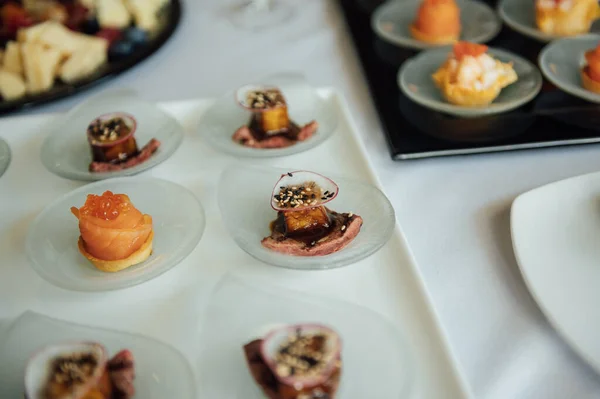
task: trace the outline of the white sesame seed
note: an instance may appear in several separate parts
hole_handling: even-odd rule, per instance
[[[344,225],[341,227],[341,231],[345,231],[346,227],[346,225]]]

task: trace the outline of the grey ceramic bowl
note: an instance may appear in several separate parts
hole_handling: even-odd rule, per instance
[[[0,138],[0,178],[8,168],[11,158],[11,153],[10,148],[6,142]]]
[[[412,37],[409,27],[413,23],[422,0],[404,0],[400,1],[389,1],[378,7],[372,16],[371,22],[372,28],[379,37],[398,46],[419,49],[424,49],[441,46],[420,41]],[[495,37],[501,29],[501,23],[493,9],[478,1],[466,0],[456,0],[461,10],[461,20],[462,28],[460,40],[478,43],[484,43]]]
[[[537,28],[535,17],[535,4],[533,0],[501,0],[498,6],[498,12],[503,21],[512,29],[524,35],[539,41],[548,42],[560,38],[560,36],[551,35],[544,33]],[[591,32],[600,32],[600,23],[596,22],[591,26]]]
[[[596,47],[600,42],[600,35],[594,34],[590,34],[571,38],[567,38],[555,41],[544,47],[539,57],[539,65],[545,77],[556,86],[560,89],[572,95],[591,102],[600,103],[600,95],[585,89],[582,85],[580,73],[585,64],[584,53]]]
[[[433,81],[432,76],[439,67],[445,62],[452,48],[446,47],[426,51],[406,61],[401,68],[398,74],[398,84],[405,95],[413,101],[423,106],[440,112],[463,117],[474,117],[495,114],[512,110],[532,100],[540,91],[542,84],[542,78],[536,66],[518,55],[498,49],[489,49],[489,54],[503,62],[512,62],[518,77],[518,81],[503,89],[499,96],[487,107],[469,107],[454,105],[447,102]]]

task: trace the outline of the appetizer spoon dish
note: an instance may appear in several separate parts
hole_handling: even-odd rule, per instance
[[[186,399],[196,399],[196,391],[193,373],[189,364],[182,354],[172,347],[149,337],[101,328],[81,325],[48,317],[28,310],[13,320],[5,331],[0,331],[0,357],[4,361],[0,371],[0,384],[3,398],[23,398],[26,386],[33,389],[45,374],[43,368],[35,366],[36,360],[55,354],[62,349],[72,350],[89,348],[89,342],[95,342],[104,346],[111,356],[124,349],[128,349],[133,354],[135,371],[134,385],[136,393],[134,398],[157,399],[171,398]],[[31,399],[39,399],[35,394]],[[100,358],[104,354],[98,353]]]
[[[26,252],[32,267],[42,278],[61,288],[78,291],[105,291],[125,288],[136,285],[154,278],[171,269],[184,259],[196,246],[202,236],[205,226],[205,214],[202,206],[194,194],[178,184],[155,178],[137,178],[128,177],[105,180],[81,187],[59,198],[45,208],[30,225],[26,240]],[[88,194],[102,195],[107,190],[128,195],[137,208],[152,216],[153,223],[153,235],[152,252],[148,258],[140,263],[120,271],[111,273],[97,269],[79,252],[78,245],[80,231],[77,219],[70,213],[70,208],[84,205]]]
[[[270,239],[270,225],[278,216],[276,210],[279,205],[273,202],[273,188],[283,176],[295,170],[234,164],[226,169],[221,176],[218,186],[218,199],[221,212],[225,225],[240,248],[257,259],[276,266],[298,269],[327,269],[345,266],[358,261],[374,253],[384,245],[392,235],[395,224],[395,214],[392,205],[383,193],[372,185],[346,178],[323,176],[321,192],[326,196],[322,199],[328,209],[339,212],[336,217],[343,217],[345,221],[355,221],[348,225],[348,232],[355,226],[361,229],[350,242],[336,252],[325,255],[313,252],[303,256],[294,256],[269,249],[261,241],[269,241],[272,245],[277,239]],[[304,172],[314,177],[314,173]],[[302,173],[290,173],[294,176]],[[324,194],[329,190],[334,190],[330,193]]]
[[[371,20],[371,27],[377,35],[384,40],[398,46],[420,50],[440,46],[418,40],[411,35],[410,28],[414,21],[422,0],[405,0],[403,1],[389,1],[379,6],[373,14]],[[461,29],[460,40],[468,41],[476,43],[485,43],[494,38],[500,31],[502,25],[493,9],[481,2],[469,0],[457,0],[461,15]]]
[[[380,315],[363,307],[332,299],[271,285],[268,281],[251,276],[247,273],[227,273],[211,295],[204,319],[200,323],[201,334],[198,340],[202,346],[197,358],[199,377],[204,383],[199,386],[201,397],[259,399],[266,398],[249,369],[243,347],[255,340],[264,339],[263,350],[269,350],[269,343],[278,344],[278,334],[290,326],[302,326],[303,332],[334,330],[340,341],[332,340],[332,352],[341,354],[341,370],[339,384],[335,398],[381,398],[398,399],[411,397],[415,366],[413,357],[401,331]],[[267,352],[265,359],[270,358]]]
[[[213,147],[218,150],[237,157],[276,157],[290,155],[306,151],[320,144],[329,138],[337,128],[338,121],[337,110],[320,96],[317,90],[309,85],[301,74],[292,73],[274,75],[263,79],[258,82],[245,85],[221,97],[202,115],[198,128],[199,135]],[[308,138],[280,148],[253,148],[240,143],[237,137],[241,128],[252,123],[259,123],[254,120],[252,115],[261,114],[266,115],[264,111],[270,111],[269,123],[283,119],[287,120],[289,111],[289,121],[295,125],[294,130],[312,126],[312,122],[316,122],[318,126],[312,135]],[[252,108],[248,102],[248,94],[254,91],[264,91],[276,89],[284,96],[284,110],[271,108],[266,110]]]
[[[596,34],[590,34],[571,38],[567,38],[555,41],[547,45],[541,52],[539,58],[539,65],[542,72],[548,80],[560,89],[567,93],[585,100],[596,103],[600,103],[600,94],[591,91],[584,88],[582,82],[581,71],[585,63],[584,53],[594,49],[600,42],[600,35]]]
[[[445,61],[452,50],[449,46],[423,52],[405,62],[398,73],[398,84],[403,93],[414,102],[427,108],[453,115],[463,117],[475,117],[496,114],[512,110],[532,100],[540,92],[542,85],[542,77],[536,66],[525,59],[513,53],[497,49],[490,48],[488,53],[496,59],[505,63],[512,63],[513,68],[519,80],[509,86],[504,88],[499,95],[490,105],[478,107],[471,107],[455,105],[447,102],[434,82],[432,76]]]
[[[563,37],[546,33],[537,28],[536,20],[535,1],[511,0],[501,0],[498,5],[498,13],[503,21],[512,29],[528,37],[541,42],[549,42]],[[597,22],[592,25],[590,32],[596,33],[600,32],[600,23]]]
[[[48,135],[42,146],[41,155],[42,162],[49,171],[59,176],[74,180],[91,181],[133,175],[149,169],[168,159],[180,145],[183,139],[183,129],[176,120],[155,105],[137,98],[131,91],[117,90],[102,93],[83,102],[65,114],[57,117],[49,128]],[[90,172],[90,165],[92,161],[92,147],[89,138],[88,129],[91,123],[100,119],[121,116],[130,129],[130,135],[134,134],[140,150],[150,143],[158,142],[160,146],[142,162],[134,162],[132,166],[118,170]],[[112,145],[119,144],[115,141]]]
[[[11,152],[10,148],[6,142],[4,140],[0,138],[0,177],[4,174],[6,170],[7,170],[11,160]]]

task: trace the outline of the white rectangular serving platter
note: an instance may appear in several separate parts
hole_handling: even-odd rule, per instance
[[[200,330],[206,306],[213,288],[227,272],[244,273],[273,285],[311,294],[338,299],[368,307],[391,321],[404,335],[416,360],[414,387],[411,398],[466,398],[472,396],[458,367],[419,274],[418,270],[399,225],[392,238],[380,251],[366,259],[343,268],[325,271],[296,271],[266,265],[244,253],[228,234],[221,220],[215,192],[220,172],[225,166],[240,160],[212,149],[198,137],[195,126],[213,100],[203,99],[162,104],[185,128],[186,134],[182,145],[169,160],[142,174],[171,180],[188,188],[198,196],[206,209],[207,225],[203,238],[191,255],[166,274],[138,286],[123,290],[99,293],[85,293],[66,291],[46,283],[29,267],[24,250],[24,241],[29,223],[53,199],[86,183],[59,178],[46,170],[39,160],[41,143],[46,135],[45,128],[55,115],[16,116],[0,119],[0,135],[12,148],[13,160],[4,176],[0,177],[0,319],[12,319],[29,309],[56,318],[83,324],[142,334],[166,342],[181,351],[197,372]],[[241,160],[249,163],[293,168],[316,169],[367,181],[381,187],[365,153],[345,102],[333,89],[324,88],[319,92],[339,110],[340,123],[336,132],[330,140],[310,151],[283,158]],[[0,325],[0,340],[4,328]]]

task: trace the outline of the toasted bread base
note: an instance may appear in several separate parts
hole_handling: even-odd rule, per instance
[[[582,84],[584,88],[595,93],[600,94],[600,82],[599,82],[595,80],[590,77],[587,71],[587,67],[581,70],[581,72]]]
[[[414,25],[410,25],[410,31],[413,37],[418,40],[424,42],[431,44],[436,44],[440,45],[445,44],[451,44],[457,42],[460,35],[460,31],[455,34],[443,36],[435,36],[429,35],[417,29]]]
[[[510,72],[496,81],[495,84],[484,90],[477,90],[460,86],[450,81],[450,76],[447,65],[445,64],[432,75],[432,77],[435,83],[441,91],[444,98],[451,104],[468,107],[483,107],[492,103],[498,96],[503,88],[517,81],[518,79],[517,74],[512,69],[512,65],[509,64],[504,67],[510,68]]]
[[[78,246],[80,253],[84,256],[97,268],[102,271],[112,273],[120,271],[132,266],[140,263],[146,260],[152,254],[154,233],[152,229],[146,241],[141,248],[126,258],[121,260],[115,260],[109,261],[96,258],[86,251],[84,242],[82,237],[80,235],[78,242]]]
[[[589,32],[593,22],[600,17],[600,8],[596,0],[579,0],[569,11],[564,11],[558,8],[544,8],[536,5],[536,23],[539,30],[547,34],[562,36],[571,36]]]

